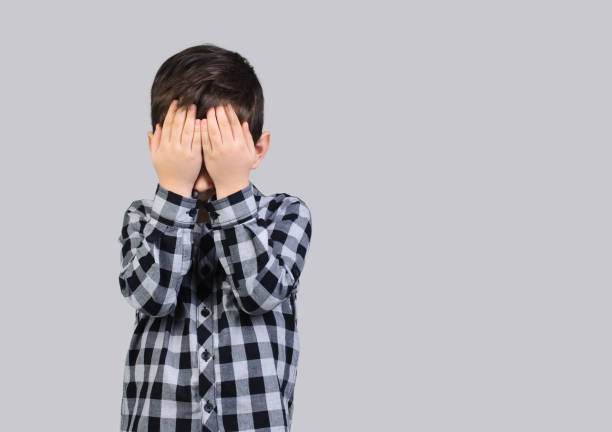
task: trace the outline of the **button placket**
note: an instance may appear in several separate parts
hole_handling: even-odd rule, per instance
[[[212,343],[212,336],[209,336],[206,341],[202,344],[200,356],[204,363],[201,363],[201,369],[200,373],[204,374],[209,361],[212,357],[211,351],[209,350],[208,345]],[[207,325],[207,320],[211,319],[211,312],[204,302],[203,302],[201,307],[200,314],[203,319],[202,325]],[[206,327],[212,328],[211,323]]]
[[[212,331],[214,325],[213,321],[212,306],[212,295],[208,295],[205,299],[200,299],[198,318],[198,326],[200,334],[200,359],[199,363],[202,417],[202,422],[203,426],[211,430],[217,430],[218,421],[215,414],[215,384],[214,369],[212,349]]]
[[[210,242],[198,236],[199,252],[196,271],[198,275],[195,288],[196,296],[196,311],[198,350],[200,405],[203,430],[218,430],[218,421],[216,411],[216,388],[217,384],[215,375],[213,334],[215,325],[213,314],[213,306],[215,302],[215,289],[216,279],[209,274],[211,263],[215,261],[214,249],[210,249]],[[207,235],[204,231],[203,235]]]

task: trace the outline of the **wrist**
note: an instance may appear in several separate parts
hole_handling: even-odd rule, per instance
[[[215,188],[216,195],[216,199],[221,199],[238,191],[247,187],[250,183],[249,178],[240,182],[233,183],[230,185],[216,185]]]
[[[169,182],[165,182],[159,181],[160,186],[161,186],[167,190],[182,196],[191,198],[193,189],[192,187],[187,187],[184,185],[177,185]]]
[[[241,224],[251,220],[257,214],[257,203],[253,187],[250,181],[247,185],[241,189],[237,189],[228,195],[219,197],[214,195],[211,200],[204,202],[203,206],[210,216],[211,220],[210,224],[212,229],[229,228],[237,224]]]
[[[198,199],[184,196],[167,189],[158,182],[151,208],[151,220],[156,224],[160,224],[164,226],[175,226],[192,228],[196,218],[199,203]]]

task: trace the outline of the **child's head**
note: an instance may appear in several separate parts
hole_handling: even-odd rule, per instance
[[[264,101],[262,88],[253,68],[246,59],[239,54],[211,44],[202,44],[185,49],[169,57],[160,67],[155,76],[151,91],[151,113],[152,131],[157,123],[163,125],[166,114],[173,99],[179,99],[178,107],[196,104],[196,118],[204,119],[209,108],[222,104],[230,103],[235,111],[241,123],[247,121],[257,151],[263,157],[269,143],[269,132],[262,132],[264,116]],[[203,168],[194,188],[201,192],[212,186],[212,181]],[[153,133],[149,133],[149,141]],[[258,146],[258,141],[264,145]]]
[[[262,88],[253,68],[246,59],[239,54],[211,44],[202,44],[185,49],[169,57],[161,66],[155,76],[151,91],[151,115],[152,127],[154,131],[156,123],[162,125],[171,101],[176,98],[180,99],[178,107],[195,104],[197,108],[196,118],[205,118],[208,108],[225,103],[231,103],[241,123],[247,121],[255,144],[262,134],[264,111],[264,101]]]

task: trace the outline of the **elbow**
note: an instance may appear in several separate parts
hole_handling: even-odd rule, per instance
[[[294,283],[283,279],[274,279],[265,279],[259,280],[253,279],[243,283],[235,292],[235,296],[239,307],[242,311],[250,315],[261,315],[276,309],[290,294]]]
[[[162,317],[169,316],[173,314],[175,309],[175,304],[169,304],[159,303],[154,301],[151,299],[143,304],[136,302],[132,302],[132,306],[138,311],[145,315],[153,317]],[[134,296],[129,298],[134,299]]]
[[[143,286],[133,275],[127,278],[120,274],[119,279],[120,289],[123,296],[132,307],[137,311],[145,315],[153,317],[163,317],[173,314],[176,306],[176,299],[169,301],[155,298],[155,296],[150,294]],[[159,289],[153,293],[159,293]]]
[[[271,296],[268,296],[268,300],[263,303],[258,302],[251,296],[244,297],[237,297],[237,302],[241,310],[245,313],[253,316],[262,315],[275,309],[281,302],[281,300]]]

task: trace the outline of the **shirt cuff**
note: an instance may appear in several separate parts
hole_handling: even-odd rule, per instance
[[[199,198],[186,197],[162,187],[158,182],[156,189],[151,211],[151,218],[166,225],[190,228],[194,227],[197,216]]]
[[[216,192],[209,200],[204,202],[203,205],[210,217],[210,224],[211,228],[229,227],[250,220],[257,213],[257,205],[253,188],[253,184],[249,180],[249,184],[242,189],[235,192],[220,199],[216,199]]]

